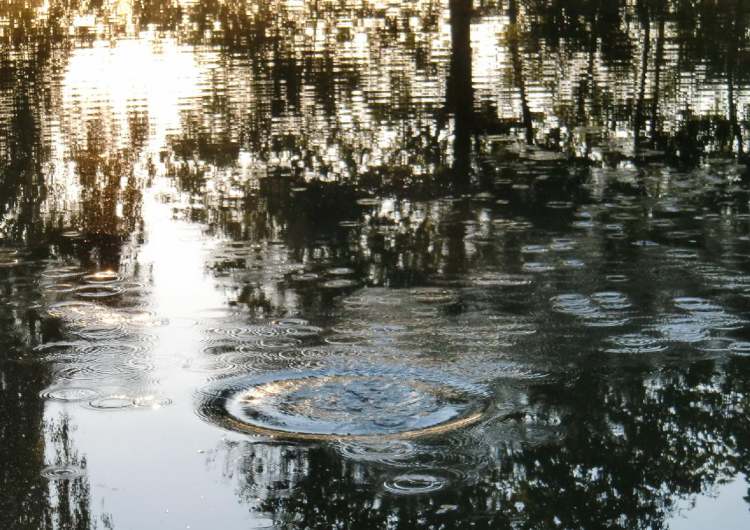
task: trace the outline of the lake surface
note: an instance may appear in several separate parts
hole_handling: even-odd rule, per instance
[[[2,0],[0,17],[0,529],[153,529],[744,528],[750,527],[750,222],[747,145],[750,132],[750,6],[744,0],[464,1]]]

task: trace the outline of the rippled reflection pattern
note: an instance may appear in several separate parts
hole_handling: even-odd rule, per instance
[[[704,521],[726,528],[747,528],[750,462],[749,203],[747,142],[750,104],[750,7],[737,0],[497,1],[445,0],[389,1],[5,0],[0,6],[0,528],[165,528],[371,528],[704,528]]]

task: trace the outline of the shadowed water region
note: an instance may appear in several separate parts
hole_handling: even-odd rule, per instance
[[[747,528],[750,523],[750,216],[747,143],[750,132],[750,4],[745,0],[416,0],[412,2],[355,0],[2,0],[0,14],[0,529],[369,528]]]

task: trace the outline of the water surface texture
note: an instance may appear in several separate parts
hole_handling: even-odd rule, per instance
[[[750,527],[750,174],[750,4],[745,0],[335,0],[3,0],[0,4],[0,529],[154,529],[745,528]]]

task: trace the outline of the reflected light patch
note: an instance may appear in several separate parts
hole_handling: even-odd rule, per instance
[[[180,102],[200,92],[201,67],[190,47],[180,45],[173,39],[144,38],[121,40],[114,43],[100,42],[89,49],[78,49],[73,52],[62,82],[62,95],[66,106],[75,108],[78,112],[69,112],[70,116],[78,113],[83,120],[105,114],[126,120],[129,110],[137,107],[147,112],[151,131],[151,149],[162,148],[167,132],[180,129]],[[124,122],[119,129],[123,136],[127,134],[128,128]]]

